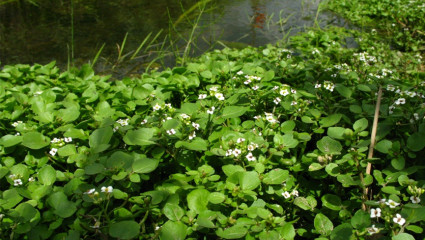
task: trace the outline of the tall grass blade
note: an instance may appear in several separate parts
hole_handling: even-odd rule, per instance
[[[92,68],[93,68],[93,67],[97,61],[100,55],[103,50],[104,46],[105,48],[105,43],[103,43],[103,44],[97,53],[96,52],[95,58],[94,58],[92,63],[90,64]]]
[[[125,45],[127,40],[128,34],[128,32],[127,32],[121,44],[121,46],[118,45],[118,62],[121,62],[122,60],[122,56],[123,58],[122,54],[124,50]]]

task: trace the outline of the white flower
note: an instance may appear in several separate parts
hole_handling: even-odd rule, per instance
[[[93,194],[95,192],[95,188],[93,188],[88,190],[84,193],[87,194]]]
[[[291,93],[295,94],[297,91],[295,89],[291,89]]]
[[[371,236],[372,235],[379,232],[379,229],[374,226],[376,225],[372,225],[369,229],[368,227],[368,232]]]
[[[400,226],[405,225],[403,224],[407,221],[399,214],[396,214],[396,217],[393,218],[394,223],[396,223],[400,225]]]
[[[281,101],[282,100],[278,97],[274,99],[273,101],[277,106]]]
[[[197,130],[199,130],[200,125],[198,123],[192,122],[192,126]]]
[[[209,90],[213,92],[214,92],[218,91],[218,87],[214,86],[209,89]]]
[[[101,188],[101,192],[110,193],[113,191],[113,187],[111,186],[107,186],[109,187],[103,187]]]
[[[252,151],[256,149],[258,146],[258,144],[252,143],[247,146],[248,151]]]
[[[387,204],[390,208],[394,208],[398,206],[399,205],[401,204],[399,203],[398,203],[390,199],[386,202],[386,206]]]
[[[37,96],[42,94],[44,92],[42,91],[36,91],[34,94],[34,96]]]
[[[210,114],[214,114],[215,107],[213,105],[213,108],[212,106],[210,110],[207,110],[207,113]]]
[[[313,55],[318,54],[320,54],[320,51],[318,49],[314,49],[312,52]]]
[[[228,149],[226,152],[226,156],[230,156],[233,155],[233,150],[232,149]]]
[[[191,117],[188,115],[183,113],[184,114],[179,115],[184,119],[188,119]]]
[[[375,208],[371,208],[370,215],[371,218],[375,218],[376,216],[376,218],[381,217],[381,209],[379,208],[373,209]]]
[[[297,102],[296,101],[292,101],[291,104],[292,105],[290,106],[297,105]]]
[[[315,83],[315,88],[320,88],[321,86],[321,84],[317,83],[316,85]]]
[[[191,132],[193,133],[189,135],[189,140],[191,140],[196,137],[196,132],[194,131],[195,132]]]
[[[256,85],[251,88],[255,91],[259,89],[259,87],[260,86]]]
[[[299,192],[295,189],[294,189],[291,194],[292,195],[298,197],[299,196]]]
[[[245,141],[245,139],[243,138],[238,138],[237,141],[237,143],[241,143]]]
[[[58,150],[59,149],[53,148],[52,148],[49,153],[53,156],[55,156]]]
[[[272,90],[276,90],[280,88],[278,86],[274,86]]]
[[[34,177],[31,177],[27,180],[30,182],[34,182],[35,181]]]
[[[141,125],[143,125],[147,123],[147,119],[144,119],[141,123]]]
[[[171,129],[166,131],[168,133],[166,134],[172,135],[176,134],[176,133],[175,129]]]
[[[286,197],[284,198],[287,199],[292,196],[291,195],[289,192],[285,191],[286,192],[282,193],[282,196]]]
[[[289,93],[288,89],[284,89],[280,90],[279,94],[280,92],[280,95],[285,96],[289,94]]]
[[[18,131],[15,135],[16,136],[20,136],[21,135]]]
[[[17,127],[18,125],[24,123],[22,121],[18,121],[13,123],[12,124],[13,127]]]
[[[394,85],[390,84],[387,85],[387,90],[390,91],[394,91],[395,89]]]
[[[154,111],[160,110],[161,108],[161,106],[157,103],[153,108]]]
[[[400,98],[396,100],[395,103],[396,105],[405,104],[406,102],[405,98]]]
[[[215,97],[219,100],[221,101],[225,100],[225,99],[222,93],[215,93]]]
[[[19,186],[23,184],[22,180],[20,179],[15,179],[14,182],[14,186]]]
[[[236,158],[237,157],[241,154],[241,150],[236,148],[233,150],[233,154]]]
[[[415,196],[411,196],[410,199],[412,202],[413,203],[418,203],[422,200],[420,198]]]
[[[243,75],[243,71],[239,71],[235,74],[239,75]]]
[[[66,143],[72,142],[72,137],[65,137],[64,140]]]
[[[251,80],[249,79],[243,82],[245,83],[243,84],[247,85],[251,83]]]
[[[419,114],[418,113],[414,113],[413,116],[415,120],[419,120]]]
[[[250,152],[249,152],[246,157],[248,161],[255,161],[256,159],[255,155],[254,157],[253,154]]]
[[[199,99],[201,100],[207,98],[207,94],[200,94],[198,98]]]

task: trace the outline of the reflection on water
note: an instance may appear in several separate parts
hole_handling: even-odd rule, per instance
[[[177,53],[182,47],[187,47],[187,40],[195,23],[197,27],[192,36],[190,55],[197,55],[213,47],[229,46],[233,47],[249,45],[258,46],[279,41],[288,33],[292,34],[314,25],[319,0],[228,0],[203,1],[208,2],[198,22],[196,20],[200,11],[199,7],[186,15],[182,14],[200,1],[193,0],[171,0],[143,1],[122,0],[112,1],[90,0],[54,0],[37,0],[37,6],[23,0],[17,0],[7,4],[0,5],[0,65],[22,63],[39,63],[44,64],[54,60],[64,69],[69,61],[75,60],[76,65],[92,61],[103,43],[105,47],[101,53],[99,63],[105,68],[116,63],[118,52],[117,45],[121,46],[125,35],[128,33],[124,54],[136,49],[149,33],[157,33],[160,29],[164,30],[157,43],[156,48],[147,49],[143,53],[145,57],[136,58],[140,66],[153,58],[156,49]],[[328,13],[320,13],[318,20],[321,25],[340,20]],[[183,16],[183,21],[173,28],[171,23]],[[138,72],[141,67],[134,68],[134,62],[130,68]],[[74,59],[70,58],[74,49]],[[215,44],[219,39],[221,44]]]

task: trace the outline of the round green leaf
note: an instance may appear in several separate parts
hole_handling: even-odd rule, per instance
[[[210,192],[208,190],[204,189],[196,189],[192,191],[187,195],[187,200],[189,209],[194,211],[197,213],[199,213],[207,209],[208,200]]]
[[[227,106],[223,109],[222,118],[226,119],[229,118],[235,118],[240,116],[244,114],[249,108],[245,107],[235,106]]]
[[[322,235],[326,236],[330,235],[334,227],[332,222],[331,222],[327,216],[321,213],[319,213],[315,216],[314,223],[315,229]]]
[[[415,240],[415,239],[411,234],[405,233],[400,233],[398,234],[391,239],[393,240]]]
[[[213,192],[209,194],[208,201],[214,204],[218,204],[223,202],[226,198],[226,197],[223,193],[217,192]]]
[[[0,140],[0,145],[3,145],[5,147],[10,147],[18,144],[22,142],[22,136],[8,135],[4,135]]]
[[[241,186],[242,190],[253,190],[259,186],[260,184],[261,183],[257,172],[253,171],[248,171],[250,172],[241,172],[241,174],[239,176],[239,182]]]
[[[342,148],[342,146],[340,142],[333,139],[327,136],[326,136],[317,142],[317,146],[320,151],[326,154],[338,154],[341,152]]]
[[[29,132],[23,134],[22,144],[27,147],[31,149],[40,149],[49,145],[50,143],[50,139],[38,132]]]
[[[413,151],[418,151],[422,150],[425,146],[425,140],[424,142],[425,136],[425,132],[416,132],[409,136],[407,140],[407,146]]]
[[[112,237],[119,239],[131,239],[139,235],[140,231],[140,226],[137,222],[130,220],[126,221],[122,221],[110,224],[109,227],[109,235]]]
[[[370,215],[366,212],[362,210],[358,210],[351,219],[351,224],[354,228],[359,230],[363,230],[371,225],[371,220]]]
[[[341,210],[342,203],[340,197],[336,195],[330,194],[326,194],[321,198],[323,205],[324,206],[332,210],[337,211]]]
[[[176,222],[169,220],[161,227],[160,239],[163,240],[182,240],[186,239],[187,231],[187,227],[184,223],[180,222],[181,221]]]
[[[281,184],[289,178],[289,171],[280,169],[273,169],[264,175],[263,180],[262,178],[263,183],[271,185],[276,185]]]
[[[176,204],[168,203],[166,203],[163,209],[164,215],[169,219],[173,221],[179,221],[184,215],[184,210]]]
[[[217,230],[216,233],[219,237],[226,239],[238,239],[243,237],[247,234],[248,230],[246,227],[240,224],[239,225],[235,225],[224,230],[220,229]]]
[[[45,165],[45,166],[41,168],[38,174],[39,181],[44,185],[52,185],[56,180],[56,170],[50,165]]]
[[[137,156],[132,165],[132,168],[135,173],[149,173],[153,171],[157,168],[159,163],[159,159],[152,159],[142,155],[137,155]]]

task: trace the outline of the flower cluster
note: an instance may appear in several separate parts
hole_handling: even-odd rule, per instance
[[[299,196],[299,192],[295,189],[290,193],[287,191],[283,192],[282,195],[285,199],[287,199],[291,197],[292,196],[298,197]]]
[[[18,125],[24,123],[21,121],[17,121],[11,124],[13,127],[17,127]]]
[[[18,176],[16,174],[13,174],[9,175],[9,178],[13,180],[14,186],[19,186],[23,185],[22,179]]]
[[[55,138],[52,140],[51,141],[52,146],[53,146],[49,152],[49,153],[51,156],[55,156],[58,150],[58,147],[62,147],[67,143],[69,143],[73,141],[72,137],[65,137],[63,138]]]
[[[404,219],[401,214],[397,213],[394,215],[388,211],[385,211],[386,215],[385,214],[386,217],[383,216],[383,212],[381,208],[377,207],[378,208],[371,208],[370,211],[370,218],[382,218],[387,221],[390,221],[391,217],[392,218],[392,222],[399,225],[399,226],[403,226],[406,222],[406,221],[405,217]],[[379,203],[381,207],[388,206],[391,210],[396,208],[401,204],[393,200],[389,199],[390,200],[382,199],[377,202]],[[368,227],[368,233],[371,235],[379,232],[379,229],[374,226],[376,225],[372,225],[369,229]],[[411,199],[413,203],[419,202],[418,198],[412,196]]]

